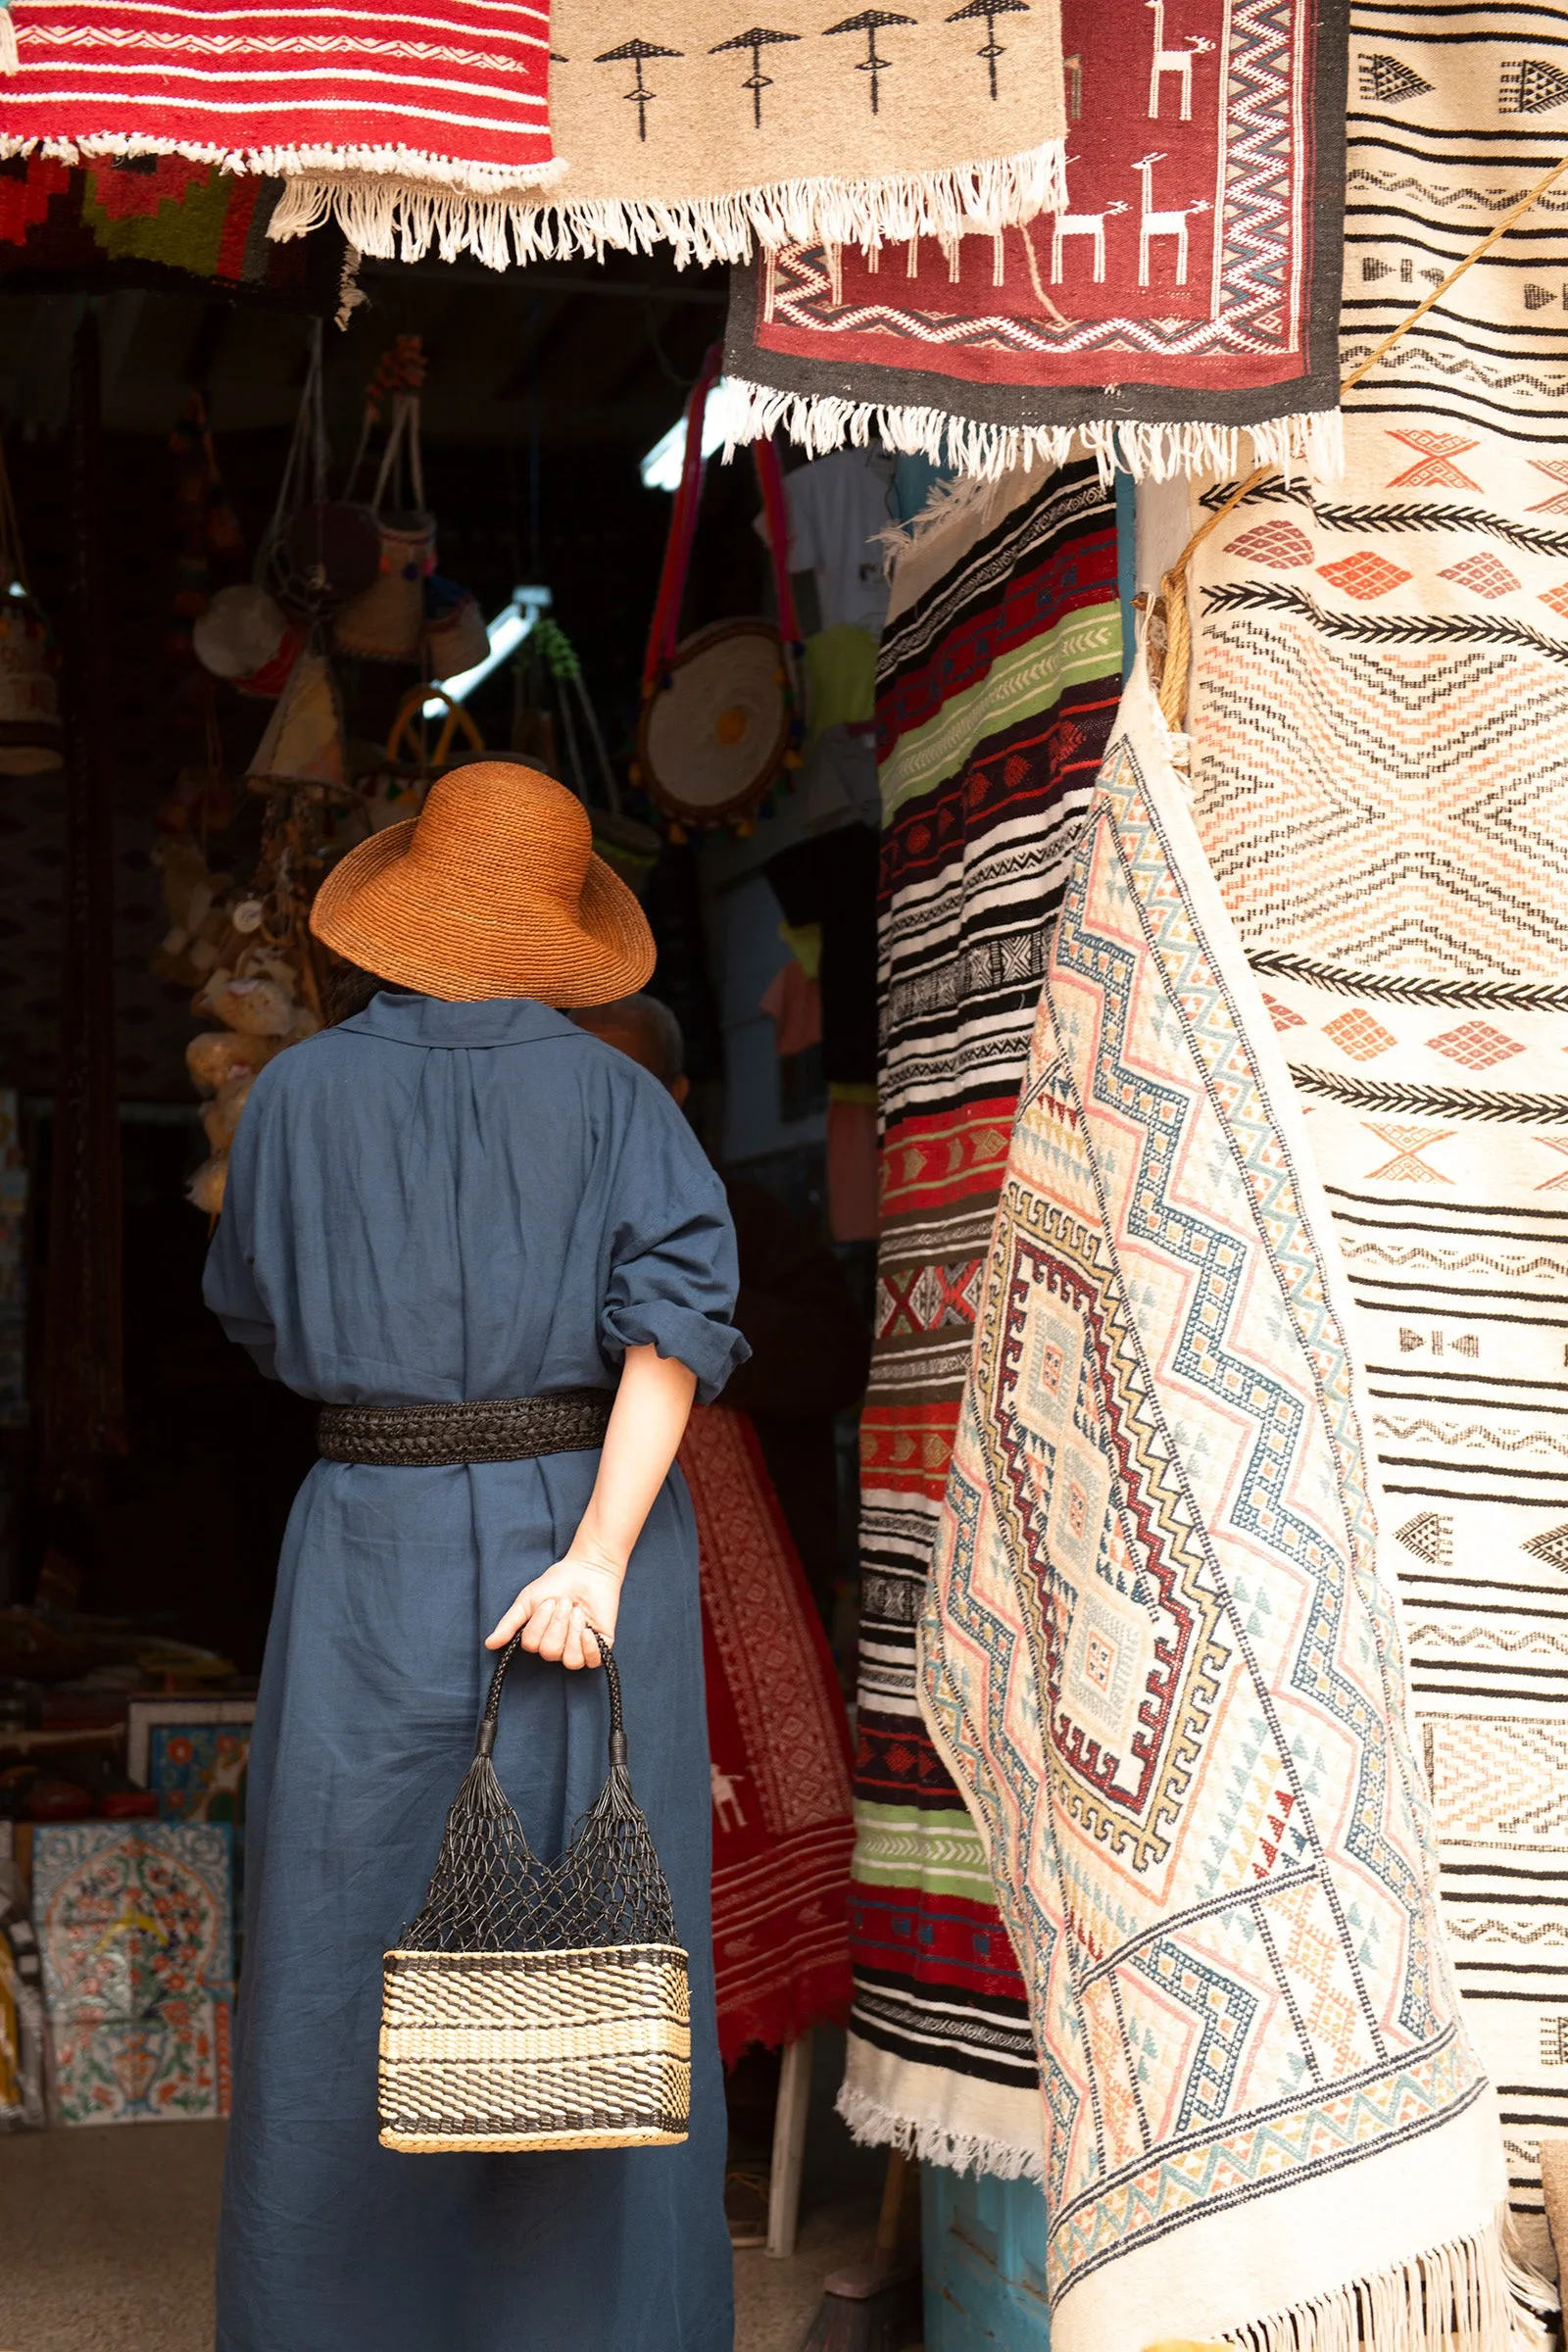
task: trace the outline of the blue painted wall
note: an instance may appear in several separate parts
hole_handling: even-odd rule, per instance
[[[1050,2336],[1045,2278],[1046,2230],[1043,2194],[1037,2182],[1007,2181],[986,2175],[960,2175],[932,2164],[922,2166],[922,2253],[925,2280],[925,2352],[1047,2352]]]

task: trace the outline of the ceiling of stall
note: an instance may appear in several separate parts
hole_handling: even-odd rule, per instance
[[[428,366],[423,411],[426,433],[436,440],[494,445],[533,437],[552,445],[653,441],[676,416],[706,347],[723,331],[724,272],[677,271],[666,256],[612,255],[604,263],[539,264],[498,274],[472,263],[363,263],[359,281],[366,299],[344,329],[325,327],[328,407],[344,424],[357,415],[367,379],[396,334],[421,334]],[[111,432],[167,433],[190,388],[204,388],[214,428],[225,434],[289,425],[297,407],[311,323],[299,316],[194,293],[121,292],[102,297],[105,427]],[[0,416],[23,431],[54,431],[64,419],[70,348],[80,298],[8,293],[0,299]]]

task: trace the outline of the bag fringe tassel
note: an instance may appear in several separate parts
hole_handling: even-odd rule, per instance
[[[916,2160],[958,2172],[982,2172],[1004,2180],[1029,2179],[1043,2182],[1042,2152],[975,2133],[956,2134],[938,2125],[914,2123],[845,2082],[836,2099],[837,2111],[859,2145],[892,2147]]]
[[[334,217],[350,242],[375,258],[416,261],[432,251],[448,263],[467,252],[495,270],[535,261],[589,257],[600,261],[608,248],[644,252],[668,243],[679,268],[745,261],[754,247],[819,242],[875,250],[881,243],[927,237],[950,243],[964,233],[998,234],[1004,227],[1066,206],[1063,143],[1054,141],[1006,157],[942,171],[870,179],[803,178],[760,185],[691,203],[530,201],[504,195],[490,199],[455,173],[397,174],[396,167],[348,167],[359,159],[339,158],[340,170],[284,166],[290,182],[268,223],[270,238],[298,238]]]
[[[1074,425],[1005,426],[954,416],[941,408],[897,407],[787,392],[728,375],[730,439],[725,451],[781,430],[814,457],[852,443],[866,446],[875,432],[893,451],[924,456],[963,476],[992,482],[1016,469],[1054,469],[1079,455],[1093,455],[1107,486],[1119,466],[1141,481],[1213,472],[1225,479],[1263,463],[1278,466],[1289,480],[1298,470],[1318,481],[1336,481],[1344,472],[1343,419],[1339,408],[1298,413],[1245,425],[1107,419]]]
[[[237,148],[191,139],[104,132],[65,139],[0,135],[0,161],[35,154],[70,165],[136,155],[168,155],[218,167],[230,173],[281,177],[292,187],[298,175],[321,172],[398,176],[394,184],[459,190],[467,203],[497,203],[525,196],[558,181],[567,167],[562,158],[516,168],[461,162],[403,147],[338,147],[320,146]],[[329,216],[323,210],[311,222],[283,233],[297,236]],[[0,0],[0,16],[9,21],[9,11]]]

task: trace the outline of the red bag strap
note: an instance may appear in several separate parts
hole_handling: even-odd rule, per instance
[[[701,501],[704,467],[702,448],[707,402],[722,367],[722,345],[715,342],[706,353],[687,404],[685,443],[680,480],[674,500],[644,663],[643,688],[645,698],[653,695],[665,680],[678,640],[679,624]],[[793,651],[800,652],[800,628],[789,574],[788,521],[778,453],[769,438],[753,445],[766,521],[775,584],[781,636]]]

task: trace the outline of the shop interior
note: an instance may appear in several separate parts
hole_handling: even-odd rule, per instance
[[[225,978],[279,1007],[268,1053],[330,1016],[329,962],[302,919],[320,874],[369,829],[416,814],[430,781],[461,760],[510,755],[564,779],[591,810],[596,846],[639,894],[655,933],[667,1074],[731,1195],[754,1342],[747,1408],[783,1514],[847,1753],[857,1620],[857,1420],[869,1353],[875,1251],[875,781],[866,723],[883,558],[874,536],[924,502],[933,468],[857,450],[815,469],[819,563],[779,578],[756,466],[719,458],[715,402],[678,574],[668,561],[692,395],[723,323],[724,274],[616,254],[503,280],[472,263],[362,263],[343,300],[332,268],[268,301],[234,301],[152,268],[142,283],[29,282],[5,292],[0,356],[13,607],[34,626],[61,711],[9,765],[0,832],[0,1062],[5,1147],[0,1663],[0,1832],[17,1886],[44,1824],[167,1821],[221,1825],[235,1881],[242,1868],[246,1748],[283,1529],[316,1451],[315,1409],[227,1344],[200,1295],[238,1078],[248,1084],[257,1031],[223,1025]],[[53,2080],[3,2151],[19,2342],[197,2347],[203,2336],[221,2141],[222,2085],[173,2094],[189,2128],[70,2132]],[[794,2345],[834,2262],[868,2253],[886,2188],[884,2153],[856,2147],[834,2112],[846,1989],[836,1955],[812,2017],[727,2049],[732,2156],[727,2193],[746,2346]],[[649,790],[638,743],[645,657],[662,581],[675,636],[725,642],[743,620],[764,647],[771,742],[682,821]],[[342,629],[343,586],[302,586],[311,529],[368,530],[373,580],[377,520],[407,533],[419,565],[390,628]],[[846,718],[809,765],[798,642],[836,628]],[[328,653],[327,715],[283,696],[305,647]],[[47,2257],[68,2213],[92,2211],[91,2256]],[[115,2100],[154,2113],[134,2056],[122,2053]],[[91,774],[68,783],[81,729]]]

